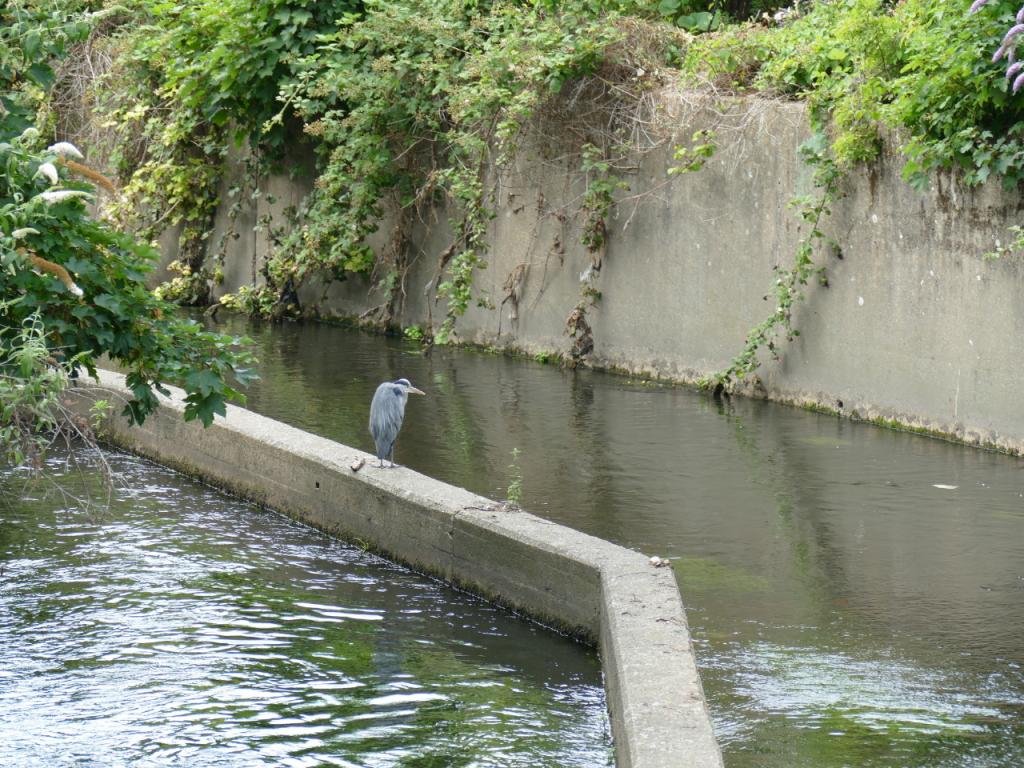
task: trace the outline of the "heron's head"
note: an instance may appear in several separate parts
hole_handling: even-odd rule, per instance
[[[423,395],[427,394],[426,393],[416,388],[405,378],[402,378],[394,382],[394,385],[401,388],[406,394],[413,393]]]

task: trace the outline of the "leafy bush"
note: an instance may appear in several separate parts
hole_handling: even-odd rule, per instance
[[[19,466],[28,459],[34,469],[38,469],[51,434],[60,427],[61,401],[69,384],[67,373],[58,365],[52,364],[43,326],[37,313],[32,313],[21,328],[0,326],[0,442],[4,449],[6,462],[11,466]],[[0,302],[0,312],[4,315],[21,299]]]
[[[177,318],[172,306],[155,298],[144,283],[158,254],[151,248],[90,218],[83,201],[91,197],[92,185],[67,178],[67,169],[58,169],[64,154],[74,148],[61,144],[41,153],[33,148],[38,132],[31,128],[17,139],[0,142],[0,165],[6,170],[0,179],[0,300],[3,304],[0,329],[18,331],[39,318],[53,362],[74,376],[83,368],[95,375],[95,359],[105,354],[128,369],[127,383],[134,393],[123,413],[139,424],[158,407],[156,392],[167,393],[165,383],[181,384],[188,393],[185,419],[198,418],[208,426],[217,413],[224,415],[226,401],[245,399],[228,381],[232,378],[244,386],[253,378],[249,353],[235,349],[247,340],[205,332],[196,322]]]
[[[281,90],[299,81],[304,71],[303,59],[315,53],[319,35],[335,32],[337,21],[351,18],[362,10],[361,0],[194,0],[184,3],[154,2],[146,10],[161,32],[142,43],[139,51],[145,59],[161,64],[164,89],[183,107],[197,109],[212,125],[223,126],[234,120],[234,136],[239,143],[245,138],[275,147],[286,137],[279,123],[263,127],[278,109],[277,99]]]
[[[517,131],[534,109],[566,80],[593,71],[600,63],[603,49],[620,35],[606,18],[597,19],[583,4],[565,3],[557,9],[444,1],[440,2],[366,3],[367,15],[345,14],[333,32],[319,36],[315,49],[298,48],[286,58],[295,75],[282,89],[279,113],[262,125],[267,135],[280,127],[289,109],[306,122],[305,133],[317,142],[324,162],[313,197],[302,212],[302,222],[283,238],[263,270],[267,285],[225,298],[228,305],[264,313],[282,295],[316,274],[340,280],[350,273],[374,274],[381,266],[365,239],[375,231],[389,199],[402,210],[448,198],[455,213],[449,221],[454,236],[452,244],[440,257],[450,276],[437,286],[438,296],[449,298],[449,313],[435,340],[445,342],[455,320],[470,305],[474,269],[485,267],[483,236],[493,215],[493,191],[483,181],[492,163],[514,151]],[[379,274],[380,288],[393,298],[404,290],[405,266],[397,263]],[[178,78],[180,93],[191,100],[187,77]],[[387,325],[392,298],[384,307],[379,322]]]
[[[665,18],[683,28],[693,32],[706,32],[713,31],[719,28],[721,24],[721,15],[716,11],[712,16],[712,12],[703,9],[703,3],[696,3],[685,0],[661,0],[657,8],[660,15]]]
[[[82,11],[73,14],[71,8],[46,12],[23,0],[13,0],[0,9],[0,139],[11,139],[33,126],[34,109],[17,96],[25,84],[45,92],[54,81],[54,73],[50,63],[66,54],[69,46],[87,38],[95,20],[108,12],[90,13]]]
[[[983,184],[992,174],[1001,175],[1007,188],[1013,188],[1024,175],[1021,135],[1024,130],[1024,100],[1014,98],[1000,65],[991,61],[1017,9],[1010,2],[994,2],[970,16],[968,0],[953,4],[940,0],[908,0],[895,4],[880,0],[835,0],[816,4],[811,12],[780,28],[747,25],[731,28],[721,35],[701,38],[689,50],[682,67],[693,76],[725,73],[760,90],[807,99],[815,127],[827,129],[833,154],[842,167],[876,158],[885,129],[904,140],[901,148],[908,158],[903,175],[918,191],[928,188],[928,173],[938,168],[961,167],[966,184]]]

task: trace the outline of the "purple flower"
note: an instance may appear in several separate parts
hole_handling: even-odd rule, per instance
[[[992,63],[995,63],[999,61],[1008,50],[1004,47],[1000,47],[992,57]]]
[[[1014,82],[1013,89],[1014,95],[1023,84],[1024,86],[1024,73],[1019,74]]]
[[[1009,47],[1012,43],[1014,38],[1024,30],[1024,24],[1017,24],[1008,31],[1001,44],[1001,48]]]
[[[1006,80],[1008,81],[1024,67],[1024,62],[1016,62],[1009,67],[1006,74]]]
[[[975,0],[975,1],[970,8],[969,13],[972,14],[976,13],[980,8],[986,4],[990,0]]]
[[[1017,24],[1024,23],[1024,6],[1018,11],[1016,18]]]

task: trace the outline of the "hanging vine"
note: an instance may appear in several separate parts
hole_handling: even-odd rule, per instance
[[[841,251],[838,245],[821,231],[822,217],[831,215],[832,206],[842,198],[837,186],[844,173],[827,154],[827,139],[820,132],[798,150],[805,162],[815,167],[814,178],[815,186],[823,190],[820,196],[808,195],[795,198],[788,203],[787,209],[796,209],[797,218],[809,225],[809,231],[797,244],[794,267],[787,269],[774,267],[775,281],[765,300],[774,302],[774,310],[771,315],[748,333],[744,349],[724,370],[713,373],[699,382],[705,388],[724,389],[730,392],[742,381],[752,380],[755,390],[764,388],[761,379],[756,373],[761,364],[758,354],[761,349],[767,350],[773,360],[779,361],[779,345],[782,340],[791,341],[801,332],[792,325],[793,304],[805,297],[801,288],[817,275],[822,286],[828,285],[824,267],[818,266],[814,259],[816,245],[824,244],[841,258]]]
[[[636,65],[624,65],[619,73],[607,64],[629,31],[613,13],[602,16],[580,4],[531,8],[446,2],[380,6],[363,19],[350,18],[335,35],[325,37],[318,53],[302,60],[303,75],[283,91],[284,104],[306,122],[306,134],[318,140],[323,165],[302,226],[284,239],[280,251],[267,263],[265,293],[279,292],[287,280],[334,282],[355,273],[370,276],[385,298],[363,318],[385,327],[394,316],[397,294],[405,292],[403,259],[393,247],[377,255],[366,244],[389,210],[398,210],[392,244],[410,236],[396,234],[408,226],[407,210],[416,220],[440,202],[446,207],[450,242],[439,254],[432,289],[430,325],[423,334],[426,345],[450,343],[458,320],[472,305],[493,308],[491,298],[476,288],[474,274],[487,266],[487,232],[496,211],[501,176],[514,162],[525,133],[534,129],[543,114],[551,117],[563,85],[610,76],[630,84],[622,93],[642,91],[649,80],[638,81]],[[605,182],[594,146],[583,132],[570,154],[583,157],[582,173],[602,176],[581,202],[582,238],[588,249],[603,252],[604,225],[615,181]],[[668,30],[647,31],[652,40],[684,34]],[[433,321],[433,304],[445,300],[447,307],[438,322]],[[644,51],[664,46],[647,45]]]

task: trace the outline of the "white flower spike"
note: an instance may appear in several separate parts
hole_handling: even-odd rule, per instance
[[[87,198],[91,199],[93,196],[86,192],[78,190],[57,190],[40,193],[39,197],[48,204],[60,203],[73,198]]]
[[[60,181],[57,169],[52,163],[44,163],[39,166],[38,173],[45,175],[52,185],[57,185]]]
[[[71,156],[78,159],[84,159],[84,155],[72,144],[68,142],[59,142],[48,147],[48,151],[58,154]]]
[[[40,234],[39,231],[32,228],[22,228],[12,232],[11,237],[16,240],[22,239],[28,235],[33,234]]]

